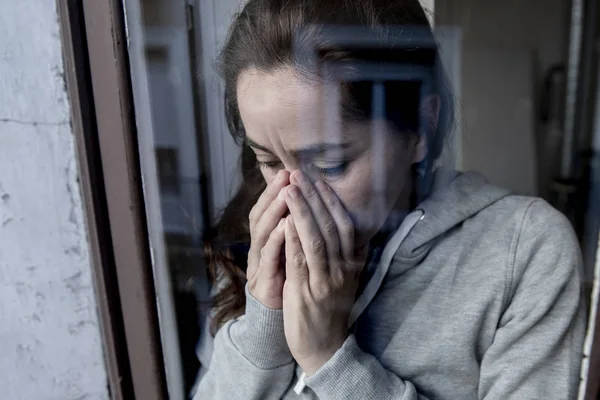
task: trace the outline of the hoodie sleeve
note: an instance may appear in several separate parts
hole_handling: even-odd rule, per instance
[[[535,200],[529,206],[513,240],[511,252],[511,265],[509,269],[505,294],[505,310],[501,318],[492,344],[482,359],[479,392],[479,399],[569,399],[576,398],[580,377],[579,376],[585,327],[585,316],[582,301],[582,264],[578,242],[568,220],[561,214],[543,201]]]
[[[280,399],[289,387],[293,378],[294,370],[294,362],[285,340],[283,324],[283,311],[270,309],[258,302],[249,292],[246,285],[246,308],[245,315],[224,325],[215,336],[212,358],[207,372],[200,379],[193,400],[213,400],[242,398],[251,400]]]
[[[582,282],[582,264],[578,242],[568,220],[545,202],[536,200],[527,207],[510,249],[511,259],[505,296],[505,309],[493,342],[483,358],[480,373],[479,398],[484,400],[501,399],[571,399],[577,396],[585,323],[581,292]],[[424,400],[424,396],[418,393],[414,385],[384,368],[376,358],[360,349],[353,335],[350,335],[342,346],[326,364],[313,375],[305,379],[305,383],[323,400],[339,400],[353,398]]]
[[[427,398],[417,393],[415,386],[408,381],[402,379],[387,369],[372,355],[361,350],[352,333],[329,361],[314,374],[306,378],[305,382],[317,395],[320,400],[372,399],[383,400],[427,400]]]

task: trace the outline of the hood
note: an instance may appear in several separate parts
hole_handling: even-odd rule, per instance
[[[420,258],[426,254],[433,244],[447,232],[467,219],[509,194],[509,191],[490,185],[483,176],[475,172],[458,173],[454,172],[448,173],[436,173],[436,186],[429,197],[416,207],[423,213],[420,220],[414,225],[397,250],[394,259],[406,263],[412,260]]]
[[[348,326],[353,325],[375,296],[392,266],[394,274],[402,273],[416,265],[445,233],[462,222],[498,200],[508,195],[508,191],[490,185],[480,174],[472,172],[462,173],[440,171],[436,173],[435,179],[436,183],[430,196],[416,207],[414,211],[407,215],[388,241],[383,250],[380,260],[360,295],[356,300],[349,317]]]
[[[430,196],[416,207],[414,211],[407,215],[388,241],[384,248],[379,262],[364,289],[355,302],[348,319],[348,325],[350,329],[373,299],[381,286],[391,266],[394,265],[394,274],[412,268],[419,260],[423,258],[439,238],[447,232],[470,217],[502,198],[508,195],[508,191],[490,185],[480,174],[472,172],[464,173],[448,172],[440,169],[434,176],[434,187]],[[303,371],[294,390],[298,395],[302,392],[305,386],[304,380],[306,375]]]

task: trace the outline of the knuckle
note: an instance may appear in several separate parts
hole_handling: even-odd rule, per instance
[[[324,251],[325,245],[324,240],[318,237],[314,237],[310,240],[309,244],[309,248],[314,252],[320,253]]]
[[[352,234],[354,231],[354,227],[352,223],[352,222],[347,220],[341,223],[340,229],[344,235],[345,234],[348,235],[348,234]]]
[[[309,201],[311,201],[317,198],[318,197],[317,192],[313,189],[315,188],[309,187],[311,188],[307,188],[305,194],[305,198]]]
[[[322,298],[326,298],[330,297],[333,293],[333,288],[330,283],[326,280],[322,280],[315,283],[315,287],[314,289],[319,297]]]
[[[299,236],[292,236],[288,238],[285,239],[291,243],[292,244],[299,248],[301,247],[301,242]]]
[[[337,229],[336,224],[331,220],[327,220],[323,226],[324,234],[328,236],[335,236],[333,235],[337,234]]]
[[[311,215],[311,211],[307,205],[305,204],[301,204],[299,208],[299,213],[301,217],[306,218],[310,216]]]
[[[293,255],[292,260],[292,265],[295,267],[304,267],[306,262],[305,259],[305,258],[301,253],[297,253]]]
[[[335,207],[337,204],[337,198],[334,196],[327,196],[325,200],[326,204],[330,207]]]
[[[257,253],[257,249],[259,249],[259,247],[253,244],[252,243],[248,252],[247,260],[248,266],[249,266],[253,265],[257,255],[259,255],[259,253]]]
[[[267,247],[262,247],[260,251],[260,255],[261,259],[267,258],[269,254],[268,249]]]
[[[257,220],[257,213],[258,213],[255,207],[253,207],[250,212],[248,218],[251,226],[255,224]]]

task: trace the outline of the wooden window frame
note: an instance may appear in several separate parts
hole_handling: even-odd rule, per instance
[[[94,275],[110,394],[112,399],[126,399],[162,400],[168,398],[158,321],[158,317],[141,183],[141,176],[129,71],[129,63],[123,6],[121,0],[58,0],[65,65],[65,80],[70,97],[73,125],[78,151],[82,189],[88,226]]]

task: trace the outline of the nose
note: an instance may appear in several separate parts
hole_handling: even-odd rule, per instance
[[[300,164],[295,160],[291,159],[293,160],[287,160],[283,162],[283,169],[289,173],[290,174],[295,170],[300,170],[301,168]]]

